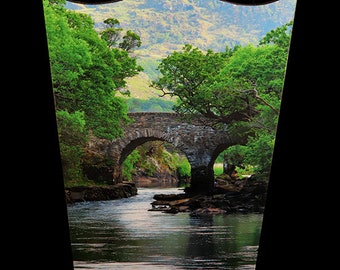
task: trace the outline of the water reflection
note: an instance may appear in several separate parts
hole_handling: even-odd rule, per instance
[[[214,231],[213,226],[213,216],[204,216],[200,217],[189,217],[190,230],[190,234],[189,239],[187,245],[186,253],[187,257],[197,260],[202,260],[202,258],[210,258],[216,255],[214,239],[213,235]]]
[[[262,220],[262,216],[258,214],[237,215],[191,216],[187,213],[171,214],[148,210],[154,194],[179,193],[175,188],[168,189],[140,189],[137,196],[120,200],[97,202],[83,202],[68,207],[71,238],[75,269],[203,269],[254,269],[256,260],[257,248]]]

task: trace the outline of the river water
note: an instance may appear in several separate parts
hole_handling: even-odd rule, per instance
[[[74,264],[74,269],[146,269],[150,270],[175,269],[255,269],[257,252],[262,222],[262,214],[245,214],[219,215],[200,217],[193,217],[186,213],[169,214],[158,211],[149,211],[154,194],[161,194],[182,193],[176,188],[138,188],[138,194],[133,197],[110,201],[80,202],[68,206],[69,225]]]

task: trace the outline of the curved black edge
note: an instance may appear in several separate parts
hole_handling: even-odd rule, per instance
[[[309,1],[297,0],[289,55],[287,65],[278,126],[263,220],[257,261],[256,270],[297,269],[331,269],[335,267],[328,267],[334,260],[338,266],[337,258],[330,256],[331,250],[327,243],[339,232],[331,226],[334,217],[332,213],[338,212],[338,208],[332,207],[330,189],[326,188],[329,177],[332,173],[322,170],[318,173],[318,162],[315,157],[327,156],[327,151],[335,148],[330,133],[314,125],[316,119],[328,119],[331,123],[337,121],[338,116],[330,116],[330,107],[337,106],[331,102],[339,103],[332,95],[324,94],[312,94],[310,90],[317,91],[323,89],[333,89],[338,76],[334,75],[334,71],[330,63],[334,51],[330,50],[311,58],[310,53],[311,44],[315,43],[315,22],[320,27],[317,36],[327,36],[336,29],[330,12],[337,9],[328,3],[316,3],[312,6]],[[327,168],[339,167],[338,163],[334,166],[327,163]],[[322,16],[322,21],[317,20],[316,16]],[[319,146],[312,142],[322,142]],[[335,164],[331,159],[327,159],[330,163]],[[338,132],[333,134],[338,137]]]
[[[69,2],[81,4],[91,5],[106,4],[118,2],[125,1],[123,0],[66,0]]]
[[[269,4],[280,0],[221,0],[219,1],[226,2],[227,2],[231,4],[240,5],[248,5],[252,6],[263,5]],[[119,2],[125,0],[67,0],[70,2],[82,4],[105,4]]]
[[[330,4],[312,4],[308,1],[297,0],[291,48],[288,62],[279,123],[262,229],[256,270],[297,269],[320,269],[336,269],[327,266],[337,259],[333,254],[334,249],[330,244],[338,233],[338,228],[331,227],[338,212],[337,203],[331,202],[324,197],[336,198],[330,194],[337,181],[332,169],[338,167],[329,155],[336,146],[338,138],[333,139],[332,135],[338,136],[333,127],[324,125],[323,118],[331,123],[337,123],[338,114],[332,115],[330,110],[337,101],[335,87],[338,76],[334,76],[334,66],[329,64],[334,60],[335,43],[327,43],[328,33],[336,33],[337,24],[332,21],[331,10],[338,10]],[[12,20],[9,34],[3,42],[5,46],[2,52],[9,56],[3,58],[4,75],[2,80],[3,86],[3,130],[2,167],[6,176],[2,182],[3,197],[7,197],[3,207],[2,218],[3,232],[9,237],[4,237],[2,242],[5,252],[2,260],[15,269],[48,269],[73,270],[72,262],[60,162],[49,67],[42,6],[40,1],[22,1],[19,6],[16,1],[8,3],[15,12],[21,11],[20,20]],[[23,20],[25,24],[25,43],[15,29],[21,29]],[[321,47],[320,40],[326,40],[325,47]],[[315,53],[315,45],[319,50]],[[326,158],[327,164],[322,163]]]
[[[24,1],[19,3],[11,2],[7,13],[13,29],[19,29],[24,20],[25,34],[25,41],[21,42],[22,37],[15,31],[10,30],[3,44],[3,53],[8,57],[3,57],[2,62],[4,75],[2,81],[3,96],[2,101],[6,108],[2,124],[3,128],[2,138],[5,145],[2,149],[2,168],[6,175],[2,182],[2,193],[6,200],[2,213],[2,221],[4,237],[2,244],[7,255],[2,257],[9,269],[46,269],[73,270],[73,263],[63,177],[60,155],[49,58],[42,0],[38,1]],[[20,20],[16,20],[16,15],[13,11],[20,12]]]
[[[273,3],[278,1],[280,0],[221,0],[219,1],[226,2],[227,2],[231,4],[240,5],[256,6],[261,5],[265,5]]]

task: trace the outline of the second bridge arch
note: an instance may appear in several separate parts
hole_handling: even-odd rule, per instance
[[[224,150],[230,146],[245,143],[245,138],[241,136],[231,136],[228,132],[212,128],[207,120],[203,121],[202,117],[194,118],[189,121],[185,121],[181,116],[175,113],[148,113],[130,113],[129,117],[133,119],[133,122],[125,127],[123,136],[111,142],[107,153],[114,162],[113,174],[113,178],[118,182],[122,181],[122,165],[127,156],[135,149],[139,146],[149,141],[164,141],[170,143],[187,157],[191,167],[191,172],[190,189],[194,192],[208,192],[212,190],[214,182],[214,176],[213,165],[218,155]]]

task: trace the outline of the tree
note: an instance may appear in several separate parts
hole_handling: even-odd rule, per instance
[[[142,45],[142,43],[139,35],[138,35],[131,30],[127,30],[124,36],[122,38],[121,34],[123,30],[122,28],[118,27],[120,24],[119,20],[114,18],[109,18],[105,20],[104,21],[105,26],[104,27],[105,29],[100,32],[100,35],[103,40],[105,40],[109,48],[120,48],[128,52],[132,52],[133,49]],[[121,42],[118,41],[121,40]]]
[[[282,48],[285,48],[288,52],[289,50],[291,38],[293,22],[293,20],[292,20],[287,23],[277,28],[270,31],[259,41],[259,45],[270,44],[274,44]]]
[[[66,10],[64,6],[66,2],[62,0],[43,0],[52,80],[58,124],[61,133],[60,140],[62,148],[62,163],[71,165],[64,168],[66,178],[74,177],[80,166],[83,148],[83,144],[78,139],[79,129],[84,132],[83,138],[86,139],[89,132],[100,138],[112,139],[121,136],[123,128],[130,120],[127,114],[128,110],[126,102],[121,98],[115,95],[118,90],[126,84],[125,78],[136,75],[143,68],[136,63],[136,59],[131,57],[126,50],[118,48],[111,48],[105,40],[100,37],[99,33],[95,30],[92,18],[88,15]],[[81,178],[78,173],[77,177]]]
[[[228,59],[227,54],[215,53],[211,50],[209,50],[205,53],[189,44],[186,44],[183,48],[181,53],[176,51],[169,55],[159,63],[158,69],[161,75],[157,80],[152,81],[151,86],[162,91],[164,95],[169,95],[178,97],[178,102],[174,109],[176,112],[184,114],[194,114],[199,113],[207,117],[214,118],[215,114],[214,113],[215,107],[213,103],[215,97],[214,92],[208,86],[213,84],[215,75],[219,72],[226,63]]]
[[[100,34],[101,38],[107,42],[108,47],[112,49],[113,48],[117,46],[118,42],[118,41],[121,37],[121,31],[122,33],[123,29],[115,26],[119,26],[120,23],[118,19],[111,18],[107,18],[109,19],[104,20],[105,28],[104,30],[100,32]]]
[[[46,17],[46,28],[48,37],[53,86],[57,110],[65,110],[70,113],[83,110],[86,123],[86,128],[90,130],[97,136],[110,139],[118,137],[122,134],[122,126],[129,122],[127,115],[127,106],[124,100],[115,96],[115,92],[126,85],[125,78],[136,75],[143,70],[141,66],[137,65],[136,59],[129,56],[128,52],[118,48],[110,48],[105,40],[101,39],[99,33],[95,30],[92,18],[88,15],[66,10],[63,6],[64,0],[53,4],[45,0],[44,5]],[[114,24],[115,20],[108,20],[105,22]]]
[[[265,146],[264,142],[267,142],[267,146],[272,150],[280,107],[290,36],[291,21],[285,25],[268,33],[257,46],[251,44],[244,46],[238,46],[233,49],[226,48],[224,53],[215,53],[209,50],[205,53],[190,45],[185,45],[182,52],[174,52],[162,60],[159,65],[160,77],[151,84],[164,92],[162,93],[178,97],[178,102],[174,108],[176,112],[183,114],[199,114],[205,117],[215,120],[216,128],[222,127],[230,133],[246,134],[253,139],[249,141],[249,149],[258,150]],[[271,151],[258,151],[246,160],[255,166],[260,172],[269,172],[268,164],[271,159]],[[229,148],[230,154],[232,154],[233,148]],[[254,155],[259,155],[256,159]]]
[[[56,113],[58,124],[58,132],[60,148],[60,152],[62,159],[63,174],[65,183],[69,183],[75,180],[83,179],[83,174],[81,165],[84,154],[83,148],[84,148],[87,142],[87,131],[85,130],[85,126],[84,113],[80,112],[75,112],[71,114],[66,111],[57,111]]]

